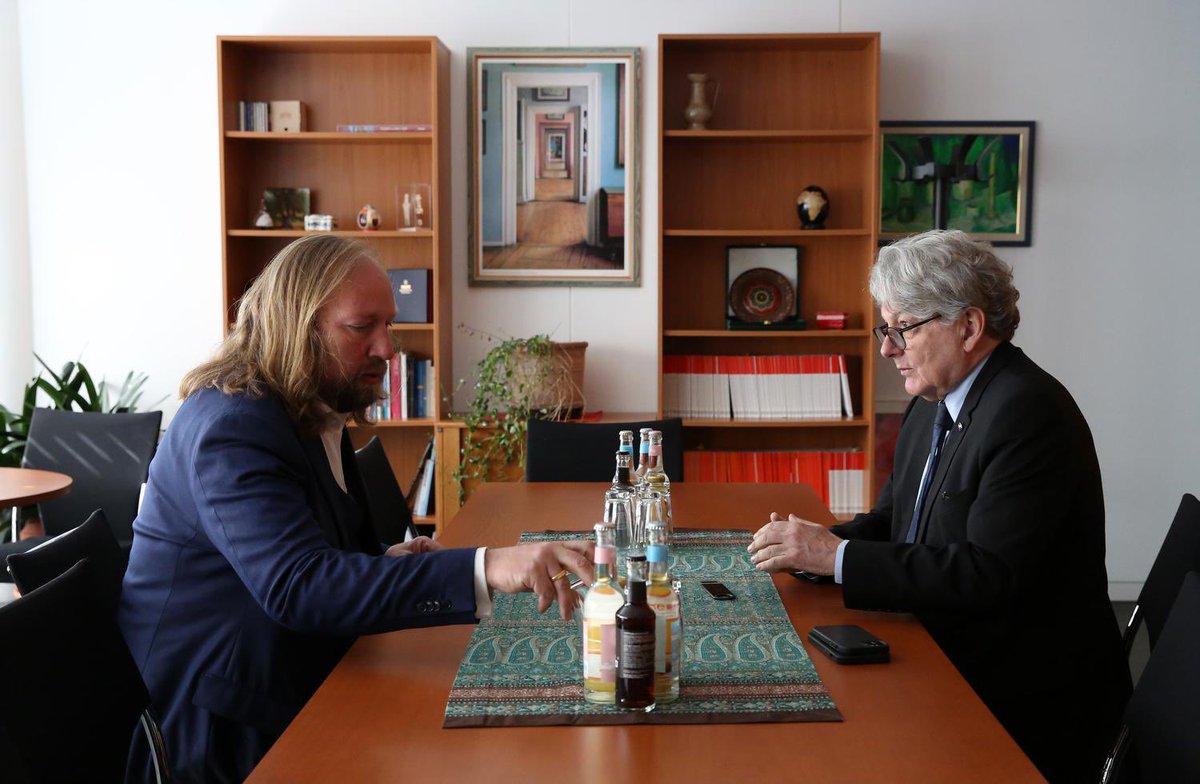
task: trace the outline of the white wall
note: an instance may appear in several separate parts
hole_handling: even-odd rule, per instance
[[[1092,424],[1104,469],[1109,513],[1110,576],[1117,596],[1130,596],[1143,579],[1181,493],[1200,489],[1200,421],[1192,404],[1200,377],[1190,305],[1200,290],[1200,272],[1190,220],[1200,205],[1198,177],[1200,4],[1187,0],[986,3],[961,0],[758,0],[706,5],[684,0],[586,2],[554,0],[406,2],[162,2],[61,0],[57,3],[19,2],[20,69],[7,52],[0,60],[0,113],[23,113],[28,185],[34,348],[55,363],[82,353],[88,365],[116,376],[134,368],[151,374],[149,399],[171,395],[182,373],[205,357],[221,336],[219,213],[215,38],[219,34],[435,34],[452,50],[455,320],[494,334],[523,335],[549,330],[557,339],[590,341],[586,390],[591,408],[649,411],[654,403],[657,260],[657,35],[661,32],[882,31],[882,116],[886,119],[1030,119],[1038,121],[1032,247],[1002,252],[1015,267],[1024,319],[1016,341],[1071,389]],[[466,168],[465,53],[467,46],[603,46],[642,47],[643,287],[635,289],[476,289],[466,286]],[[466,377],[486,347],[476,339],[455,335],[456,377]],[[899,397],[891,368],[880,366],[880,396],[885,409]],[[28,372],[14,359],[0,353],[0,377]],[[19,70],[21,91],[9,86]]]
[[[31,292],[25,159],[21,106],[20,51],[17,20],[18,12],[16,0],[0,0],[0,311],[0,403],[10,409],[19,409],[25,382],[33,373]]]

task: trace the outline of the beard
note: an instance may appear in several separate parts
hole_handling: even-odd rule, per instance
[[[350,378],[345,378],[335,382],[322,385],[321,396],[334,411],[342,414],[360,412],[384,397],[382,383],[365,382],[360,375]],[[387,367],[385,362],[382,369],[375,368],[371,370],[387,373]]]

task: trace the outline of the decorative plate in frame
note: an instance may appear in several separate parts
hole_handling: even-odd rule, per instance
[[[736,316],[744,322],[757,323],[774,323],[784,320],[792,314],[795,301],[795,289],[786,277],[777,271],[762,267],[757,267],[742,273],[733,281],[729,296],[730,305]]]

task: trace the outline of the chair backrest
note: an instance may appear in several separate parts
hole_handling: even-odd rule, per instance
[[[1126,760],[1136,759],[1143,782],[1200,782],[1200,744],[1197,733],[1200,726],[1200,573],[1191,570],[1182,579],[1180,589],[1128,706],[1126,721],[1135,754]],[[1127,780],[1127,776],[1119,775],[1117,780]]]
[[[374,435],[368,443],[355,452],[356,461],[366,492],[368,509],[376,536],[385,544],[395,544],[417,535],[414,521],[403,492],[396,478],[379,437]]]
[[[1137,605],[1125,632],[1126,650],[1130,648],[1139,623],[1145,621],[1150,647],[1152,652],[1188,571],[1200,571],[1200,501],[1193,494],[1184,494],[1171,525],[1139,595]]]
[[[126,548],[132,540],[132,522],[136,515],[139,494],[157,445],[162,412],[114,414],[35,409],[30,424],[23,464],[27,467],[62,472],[74,480],[67,495],[39,504],[39,511],[46,534],[53,536],[63,533],[78,524],[97,508],[103,509],[116,539]]]
[[[103,510],[97,509],[82,524],[39,545],[29,551],[8,556],[8,569],[16,586],[22,595],[29,594],[68,570],[82,559],[89,558],[91,566],[90,572],[95,582],[96,595],[115,618],[125,566],[124,556],[112,533]]]
[[[43,586],[0,608],[0,672],[7,674],[0,692],[0,732],[10,740],[4,744],[15,758],[6,756],[3,767],[17,769],[31,781],[118,781],[124,778],[130,742],[150,698],[114,617],[106,611],[95,589],[90,563],[86,558]]]
[[[663,459],[664,470],[672,481],[683,481],[683,463],[682,420],[678,418],[635,422],[589,424],[531,419],[528,423],[525,479],[530,482],[594,482],[611,480],[615,472],[614,456],[618,446],[618,435],[621,430],[634,430],[637,450],[637,431],[644,427],[662,431],[664,440]]]

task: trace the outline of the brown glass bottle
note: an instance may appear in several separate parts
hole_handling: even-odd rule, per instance
[[[639,555],[627,558],[627,581],[626,602],[616,613],[616,706],[623,710],[649,712],[655,708],[654,686],[656,614],[648,605],[646,592],[647,564],[645,556]]]

